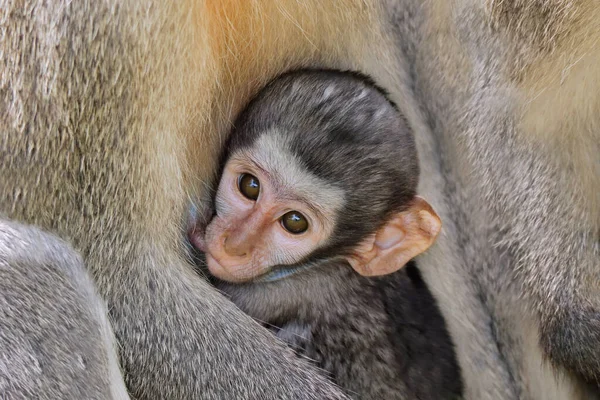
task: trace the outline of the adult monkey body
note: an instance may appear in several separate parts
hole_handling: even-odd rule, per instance
[[[318,53],[308,38],[297,38],[294,22],[274,3],[264,8],[257,2],[179,2],[130,2],[14,2],[2,4],[2,63],[0,112],[2,189],[0,212],[7,218],[37,225],[72,242],[95,280],[101,295],[107,300],[129,388],[134,398],[223,398],[239,396],[245,398],[343,398],[340,392],[301,361],[199,278],[187,261],[183,245],[189,198],[198,198],[200,193],[187,193],[182,188],[199,188],[215,168],[214,162],[230,116],[253,88],[292,62],[285,54],[274,54],[282,43],[306,50],[297,54],[305,60],[348,59],[358,58],[358,44],[370,41],[369,35],[326,46]],[[368,25],[374,10],[350,3],[344,12],[320,9],[326,20],[313,21],[314,36],[339,36],[349,14],[361,25]],[[248,60],[241,60],[242,38],[265,34],[266,41],[246,54]],[[312,15],[320,3],[315,1],[286,10],[292,15]],[[52,347],[37,356],[47,365],[52,365]],[[255,24],[269,13],[274,15],[270,25]],[[9,376],[8,388],[20,379],[34,379],[28,376]],[[27,250],[36,253],[43,244],[33,242]],[[339,54],[355,47],[357,56]],[[10,238],[3,237],[3,246],[10,248]],[[277,41],[267,32],[277,29]],[[250,28],[249,36],[235,36]],[[9,263],[20,262],[8,256]],[[43,385],[37,391],[48,393]]]
[[[399,43],[410,69],[417,96],[436,139],[436,148],[421,140],[420,155],[425,158],[428,150],[441,155],[437,159],[446,181],[444,192],[457,237],[445,244],[438,240],[440,251],[454,247],[453,255],[461,258],[464,265],[440,270],[431,259],[419,259],[422,271],[442,307],[457,347],[467,392],[474,389],[468,366],[487,353],[486,367],[496,353],[496,365],[478,377],[485,381],[493,376],[503,383],[494,395],[470,392],[476,398],[598,398],[598,386],[586,387],[580,377],[597,383],[599,376],[600,293],[598,283],[600,216],[598,212],[599,165],[598,118],[591,110],[598,110],[599,98],[589,90],[600,82],[595,62],[600,54],[596,42],[599,36],[598,8],[593,2],[579,1],[537,3],[516,1],[475,3],[458,1],[453,3],[433,2],[424,7],[413,1],[395,5],[393,20],[402,21],[408,15],[412,24],[398,23]],[[437,182],[424,170],[421,192],[431,200],[444,221],[449,220],[429,193]],[[480,328],[476,338],[456,324],[464,325],[466,318]],[[454,311],[443,308],[460,304],[471,311],[460,320]],[[452,282],[458,270],[468,282]],[[454,231],[445,224],[446,232]],[[460,286],[460,291],[447,289]]]
[[[358,2],[144,2],[131,2],[5,2],[1,4],[0,147],[1,189],[0,212],[7,218],[40,226],[73,243],[109,305],[130,390],[138,398],[219,397],[219,393],[262,393],[285,384],[288,397],[319,398],[323,386],[202,282],[195,278],[180,246],[188,198],[198,198],[203,193],[188,193],[214,172],[219,146],[233,116],[248,97],[270,78],[290,67],[321,66],[364,71],[389,90],[415,128],[423,172],[420,192],[433,202],[449,233],[418,263],[447,320],[454,341],[468,399],[583,399],[588,389],[580,376],[594,381],[600,374],[598,347],[598,248],[600,175],[598,171],[598,61],[599,10],[591,0],[544,2],[464,0],[396,1],[380,10],[377,4]],[[155,318],[162,311],[170,318]]]

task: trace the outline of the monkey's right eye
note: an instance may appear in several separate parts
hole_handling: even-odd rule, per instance
[[[260,191],[260,184],[258,179],[254,176],[250,174],[244,173],[239,176],[238,181],[238,187],[241,193],[247,198],[251,200],[255,200],[258,198]]]
[[[291,211],[281,216],[281,223],[284,228],[289,232],[293,234],[300,234],[305,232],[308,228],[308,222],[305,216],[300,213],[296,211]]]

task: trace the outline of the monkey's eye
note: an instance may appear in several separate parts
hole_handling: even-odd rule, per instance
[[[239,176],[238,181],[238,186],[241,193],[247,198],[251,200],[255,200],[258,198],[260,191],[260,184],[258,179],[254,176],[250,174],[244,173]]]
[[[296,211],[291,211],[281,216],[281,223],[284,228],[289,232],[293,234],[300,234],[304,232],[308,229],[308,222],[306,218],[300,213]]]

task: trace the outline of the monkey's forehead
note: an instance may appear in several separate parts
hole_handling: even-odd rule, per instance
[[[298,157],[290,151],[290,140],[284,135],[279,134],[272,129],[260,135],[250,148],[244,149],[239,149],[231,154],[230,160],[247,165],[254,164],[268,175],[276,189],[293,193],[297,197],[312,204],[319,209],[326,215],[335,215],[346,204],[345,193],[342,187],[334,182],[328,182],[309,171]]]

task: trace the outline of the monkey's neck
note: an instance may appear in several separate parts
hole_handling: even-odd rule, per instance
[[[282,279],[287,278],[298,273],[312,269],[324,264],[344,260],[342,257],[330,257],[330,258],[307,261],[292,265],[281,265],[273,267],[270,271],[255,280],[255,282],[265,283],[278,281]]]
[[[256,282],[266,283],[269,282],[274,282],[291,276],[311,268],[311,265],[305,264],[291,267],[287,266],[281,266],[275,267],[265,274],[257,279],[256,278]]]

